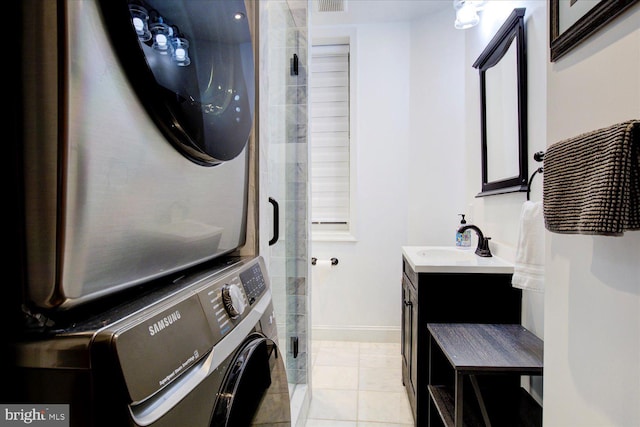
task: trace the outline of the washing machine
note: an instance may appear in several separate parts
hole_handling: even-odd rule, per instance
[[[288,387],[283,357],[279,350],[269,279],[262,257],[238,257],[220,261],[177,277],[163,286],[155,286],[146,294],[106,311],[49,331],[35,333],[33,340],[26,337],[12,347],[16,376],[12,385],[16,402],[27,402],[35,406],[60,404],[68,405],[70,426],[147,426],[196,427],[291,426]]]

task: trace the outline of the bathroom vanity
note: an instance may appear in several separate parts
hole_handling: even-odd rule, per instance
[[[402,248],[403,258],[401,344],[402,364],[402,376],[417,427],[441,425],[436,409],[430,405],[428,388],[430,372],[432,380],[443,383],[453,381],[451,366],[443,356],[430,361],[429,348],[430,335],[427,327],[427,323],[470,323],[519,324],[521,319],[521,303],[522,291],[511,286],[513,265],[497,257],[483,258],[474,254],[473,250],[465,250],[452,247],[424,247],[411,246]],[[519,387],[519,378],[507,378],[502,387]]]

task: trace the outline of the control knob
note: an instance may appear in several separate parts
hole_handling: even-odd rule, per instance
[[[246,306],[243,296],[242,292],[238,286],[234,284],[227,284],[222,287],[221,297],[224,307],[228,314],[231,319],[235,319],[244,313]]]

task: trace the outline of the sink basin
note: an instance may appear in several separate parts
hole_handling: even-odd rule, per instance
[[[421,257],[425,257],[435,262],[465,262],[474,261],[477,256],[474,249],[468,248],[463,249],[446,247],[431,247],[429,248],[417,251],[417,255]]]
[[[481,257],[475,254],[475,247],[471,248],[463,248],[444,246],[408,246],[402,248],[404,257],[409,263],[414,271],[418,273],[423,272],[456,273],[513,273],[513,264],[508,262],[501,258],[495,256],[491,257]]]

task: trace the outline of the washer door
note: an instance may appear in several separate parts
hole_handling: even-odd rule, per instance
[[[240,427],[261,425],[265,424],[283,426],[291,426],[291,420],[288,387],[283,359],[275,343],[261,334],[253,333],[242,345],[233,359],[217,398],[212,416],[211,427]]]

